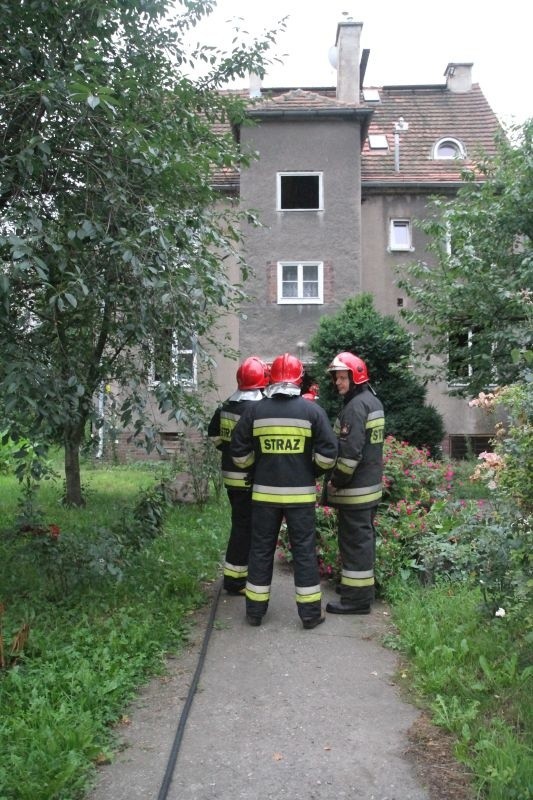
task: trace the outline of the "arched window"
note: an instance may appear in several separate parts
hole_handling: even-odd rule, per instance
[[[466,159],[466,153],[463,145],[458,140],[451,138],[445,138],[440,140],[435,144],[433,154],[433,159]]]

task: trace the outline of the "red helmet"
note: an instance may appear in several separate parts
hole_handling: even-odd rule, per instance
[[[361,384],[369,381],[369,376],[365,362],[357,356],[349,352],[340,352],[333,360],[328,368],[328,372],[332,373],[338,371],[347,371],[351,374],[354,385]]]
[[[303,365],[299,359],[287,353],[274,358],[270,371],[270,383],[290,382],[299,385],[302,381],[304,370]]]
[[[239,367],[236,374],[238,389],[243,391],[247,390],[258,389],[266,387],[269,381],[269,374],[267,365],[258,357],[252,356],[243,361]]]
[[[302,394],[302,398],[303,397],[310,400],[317,400],[319,397],[319,385],[315,382],[311,384],[306,392]]]

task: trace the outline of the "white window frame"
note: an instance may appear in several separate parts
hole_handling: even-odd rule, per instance
[[[465,377],[459,376],[455,379],[451,376],[448,380],[448,386],[450,389],[463,388],[468,384],[467,378],[471,379],[474,373],[473,367],[471,362],[469,359],[467,365],[467,373]],[[473,340],[476,334],[470,327],[467,331],[467,349],[470,349],[473,345]],[[493,373],[494,381],[487,386],[487,390],[492,390],[498,386],[497,377],[494,372],[494,366],[493,368]]]
[[[389,236],[389,249],[391,252],[396,251],[413,252],[414,248],[412,244],[412,230],[411,221],[408,219],[402,218],[404,219],[390,219]],[[396,234],[398,230],[407,231],[406,241],[400,241]]]
[[[314,213],[324,210],[323,174],[324,173],[320,171],[285,171],[277,173],[276,182],[276,210],[289,213],[292,212],[309,212]],[[307,176],[318,177],[318,206],[315,208],[284,208],[281,203],[282,199],[282,179],[285,177],[305,177]]]
[[[280,261],[277,265],[277,300],[278,304],[295,304],[302,305],[307,304],[323,304],[324,300],[324,264],[320,261],[292,261]],[[317,266],[317,297],[305,297],[303,294],[303,268],[306,266]],[[296,297],[283,297],[284,273],[284,267],[293,267],[297,266],[297,287],[298,291]]]
[[[467,368],[467,375],[463,377],[464,376],[458,376],[455,378],[450,376],[448,380],[448,386],[451,388],[458,388],[463,387],[467,385],[467,378],[470,379],[473,374],[473,367],[469,359],[466,366]],[[473,333],[472,329],[467,329],[467,349],[470,349],[472,347],[472,343]]]
[[[173,345],[173,354],[175,366],[175,373],[177,382],[179,382],[185,387],[192,389],[196,389],[198,385],[198,370],[197,341],[196,336],[191,336],[188,347],[182,347],[178,341],[175,341]],[[185,355],[192,356],[191,370],[192,374],[190,378],[181,378],[179,369],[180,361],[180,357]]]
[[[192,336],[190,340],[190,347],[180,347],[176,332],[172,332],[171,355],[171,361],[173,366],[171,378],[173,383],[180,383],[185,388],[192,389],[196,389],[198,385],[197,343],[196,337]],[[186,355],[189,356],[192,354],[192,378],[180,379],[179,366],[180,356]],[[150,367],[149,376],[149,386],[154,387],[158,385],[160,381],[156,377],[156,365],[153,357]]]
[[[445,137],[436,142],[433,151],[433,160],[464,160],[466,157],[466,152],[462,143],[458,140],[452,137]],[[439,151],[442,146],[447,144],[451,145],[455,151],[454,155],[443,155],[439,154]]]

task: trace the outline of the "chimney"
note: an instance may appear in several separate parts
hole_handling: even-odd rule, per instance
[[[249,72],[249,98],[257,98],[261,97],[261,93],[262,81],[261,77],[255,72]]]
[[[468,63],[449,63],[446,68],[444,75],[446,78],[446,86],[448,90],[454,93],[464,93],[469,92],[472,88],[472,70],[473,62]]]
[[[360,40],[363,23],[349,20],[338,23],[336,45],[337,51],[337,85],[336,98],[341,102],[358,105],[360,101]]]

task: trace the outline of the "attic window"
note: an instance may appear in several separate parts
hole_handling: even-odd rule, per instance
[[[373,102],[375,103],[380,102],[380,97],[378,89],[370,89],[366,88],[368,89],[363,89],[363,98],[365,102]]]
[[[388,142],[386,134],[368,134],[368,141],[370,149],[375,150],[388,150]]]
[[[458,140],[450,138],[440,139],[435,145],[432,158],[445,160],[450,159],[465,159],[466,155],[464,147]]]

